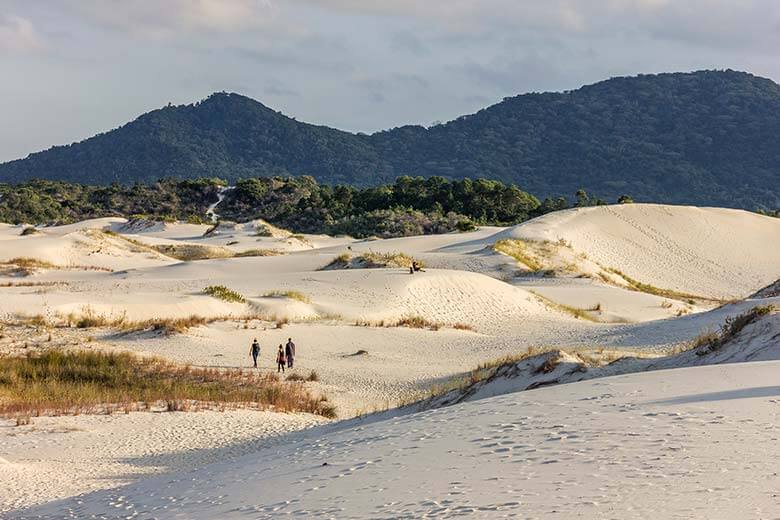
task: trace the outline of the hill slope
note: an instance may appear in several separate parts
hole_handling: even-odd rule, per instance
[[[92,183],[151,181],[165,176],[187,177],[220,176],[228,179],[275,174],[311,175],[325,183],[375,184],[402,175],[493,178],[515,183],[538,196],[569,194],[582,187],[610,200],[625,192],[642,201],[701,204],[748,208],[780,206],[780,86],[769,80],[734,71],[705,71],[616,78],[564,93],[525,94],[513,97],[473,114],[434,127],[408,126],[368,135],[355,134],[296,121],[238,94],[215,94],[197,104],[156,109],[119,128],[72,145],[56,147],[0,166],[0,181],[15,182],[37,177]]]

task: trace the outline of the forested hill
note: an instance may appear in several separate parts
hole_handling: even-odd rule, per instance
[[[780,207],[780,86],[767,79],[735,71],[706,71],[616,78],[568,92],[518,95],[475,113],[435,127],[407,126],[369,135],[355,134],[299,122],[244,96],[220,93],[192,105],[167,107],[147,113],[120,128],[69,146],[61,146],[0,165],[0,182],[18,182],[32,178],[58,179],[93,184],[148,182],[165,177],[219,177],[230,180],[267,175],[311,175],[321,182],[372,186],[401,176],[492,177],[541,196],[569,195],[580,187],[609,200],[625,193],[640,201],[743,207],[747,209]]]

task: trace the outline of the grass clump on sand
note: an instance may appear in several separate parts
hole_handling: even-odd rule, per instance
[[[357,320],[355,323],[356,326],[367,327],[378,327],[382,328],[389,327],[402,327],[422,329],[437,331],[443,328],[451,328],[456,330],[476,332],[475,328],[468,324],[463,323],[447,324],[433,321],[418,315],[409,315],[394,321],[384,321],[386,320],[377,321]]]
[[[295,373],[287,376],[286,380],[289,381],[314,382],[318,382],[320,379],[317,373],[312,370],[307,377],[301,374]]]
[[[777,306],[771,305],[755,306],[747,311],[736,316],[730,316],[726,318],[719,331],[715,332],[711,331],[705,331],[691,341],[688,346],[688,349],[694,349],[698,355],[705,355],[717,350],[734,337],[746,327],[762,317],[778,310]]]
[[[629,289],[654,295],[667,298],[684,301],[692,305],[696,303],[696,300],[715,301],[711,298],[707,298],[673,290],[656,287],[652,285],[644,283],[634,279],[617,269],[613,268],[606,268],[607,271],[624,279],[628,285]]]
[[[156,251],[166,256],[182,261],[189,261],[213,259],[228,258],[235,256],[234,252],[224,247],[193,244],[163,244],[150,246]]]
[[[158,332],[166,335],[179,334],[183,333],[193,327],[205,325],[213,321],[218,321],[219,318],[214,318],[208,319],[204,317],[196,315],[182,318],[161,318],[142,321],[128,322],[122,324],[121,328],[123,332],[140,332],[149,330],[154,332]]]
[[[84,351],[60,351],[50,350],[37,355],[0,358],[0,415],[24,417],[52,414],[107,413],[116,410],[144,410],[160,405],[169,411],[221,407],[270,409],[288,412],[307,412],[329,417],[335,417],[335,409],[323,399],[315,397],[302,386],[282,382],[275,375],[179,366],[157,358],[142,358],[129,353],[115,353]]]
[[[205,288],[203,292],[213,297],[232,303],[245,303],[245,298],[240,293],[221,285],[213,285]]]
[[[602,309],[601,304],[599,303],[587,309],[578,308],[556,302],[532,290],[530,292],[536,296],[539,300],[547,306],[555,310],[574,316],[575,318],[582,319],[593,322],[600,322],[592,313],[601,311]]]
[[[287,298],[299,301],[305,303],[311,303],[310,298],[306,295],[298,291],[290,290],[273,290],[275,291],[270,291],[263,294],[263,297],[274,298]]]
[[[29,226],[24,228],[20,234],[20,236],[28,236],[38,234],[41,232],[36,228],[32,226]]]
[[[251,249],[236,253],[234,256],[239,258],[244,257],[257,257],[276,256],[285,255],[285,252],[273,249]]]
[[[380,253],[380,252],[369,251],[354,257],[348,253],[341,254],[328,264],[321,268],[323,270],[329,269],[360,268],[410,268],[415,261],[420,268],[425,268],[424,262],[401,252]]]
[[[529,252],[527,244],[521,240],[517,239],[503,239],[496,242],[493,246],[494,251],[511,257],[528,267],[532,272],[541,271],[545,266]]]

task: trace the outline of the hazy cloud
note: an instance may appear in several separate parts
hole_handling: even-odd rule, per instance
[[[43,49],[44,43],[42,38],[38,33],[30,20],[19,16],[11,15],[0,15],[0,52],[22,52]]]

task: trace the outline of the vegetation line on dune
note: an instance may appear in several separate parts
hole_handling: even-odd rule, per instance
[[[323,398],[313,396],[303,384],[280,381],[276,375],[241,371],[231,371],[180,366],[157,358],[144,358],[128,353],[113,353],[89,351],[71,351],[65,352],[50,350],[40,354],[21,357],[0,357],[0,415],[22,417],[45,415],[91,413],[109,413],[113,411],[146,410],[155,406],[162,406],[169,411],[228,407],[269,409],[288,412],[307,412],[330,417],[335,417],[335,409]]]

